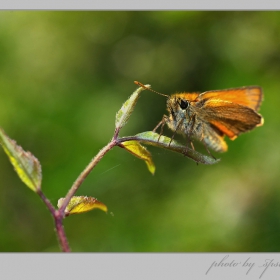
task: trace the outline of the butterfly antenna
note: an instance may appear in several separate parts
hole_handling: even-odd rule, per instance
[[[152,89],[147,87],[143,84],[137,81],[134,81],[135,84],[145,89],[158,94],[166,97],[168,98],[171,96],[163,94],[156,91]]]

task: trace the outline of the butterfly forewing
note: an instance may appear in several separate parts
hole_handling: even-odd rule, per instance
[[[262,96],[263,96],[261,87],[255,86],[251,86],[247,87],[235,88],[230,89],[220,90],[208,91],[203,93],[199,95],[198,99],[199,101],[204,100],[205,102],[208,100],[214,99],[216,100],[227,101],[241,105],[246,106],[256,111],[258,111],[262,101]]]

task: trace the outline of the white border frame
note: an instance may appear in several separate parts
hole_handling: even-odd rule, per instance
[[[276,279],[275,275],[280,275],[280,254],[257,254],[253,253],[237,254],[232,253],[206,254],[189,254],[185,253],[175,254],[159,254],[151,253],[149,254],[37,254],[0,254],[0,266],[3,279],[92,279],[143,279],[147,280],[152,279],[229,279]],[[192,2],[188,1],[167,1],[163,2],[155,1],[119,1],[109,0],[95,1],[89,0],[45,1],[2,0],[0,7],[3,11],[7,9],[26,10],[85,10],[89,9],[100,10],[175,10],[183,9],[196,10],[271,10],[280,8],[280,2],[272,1],[259,2],[237,0],[233,1],[217,1],[197,0]],[[249,272],[247,267],[243,266],[247,259],[254,265]],[[271,260],[274,266],[269,265]],[[234,266],[235,262],[239,264]],[[222,266],[223,263],[228,265]]]
[[[100,1],[92,0],[76,0],[58,1],[50,0],[46,1],[30,0],[2,0],[0,3],[0,9],[5,9],[12,10],[10,9],[23,10],[82,10],[142,10],[207,10],[271,10],[280,9],[280,2],[271,0],[263,1],[233,0],[235,1],[209,0],[192,0],[194,1],[186,0],[161,1],[153,0],[154,1],[148,0],[128,0],[124,1],[104,0]]]

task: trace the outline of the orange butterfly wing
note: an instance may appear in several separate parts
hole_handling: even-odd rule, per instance
[[[263,119],[261,115],[255,112],[252,108],[239,104],[228,101],[217,99],[210,99],[205,102],[201,108],[203,111],[203,116],[205,120],[215,127],[224,134],[228,136],[233,141],[239,134],[250,130],[257,126],[261,126],[263,123]]]
[[[198,96],[197,101],[205,100],[203,101],[214,99],[223,101],[227,101],[241,105],[246,106],[256,111],[258,111],[261,104],[263,98],[262,89],[261,87],[257,86],[247,86],[249,87],[244,87],[236,88],[221,90],[208,91],[201,94]]]

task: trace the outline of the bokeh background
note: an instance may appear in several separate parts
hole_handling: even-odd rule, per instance
[[[59,198],[64,196],[79,174],[91,159],[113,136],[115,114],[130,94],[137,88],[133,81],[138,80],[165,94],[187,91],[203,91],[251,85],[262,85],[265,99],[260,110],[265,120],[265,125],[232,141],[228,140],[229,149],[227,153],[214,155],[222,161],[212,166],[197,165],[190,159],[168,151],[148,146],[157,168],[154,177],[149,173],[144,163],[118,147],[108,153],[84,182],[77,194],[96,197],[109,207],[108,215],[99,210],[69,217],[64,222],[71,249],[76,252],[260,252],[280,252],[280,147],[280,12],[204,12],[186,11],[158,12],[154,11],[98,12],[0,11],[0,126],[26,150],[30,151],[40,160],[43,170],[43,191],[55,206]],[[51,216],[39,198],[19,180],[2,149],[0,153],[0,252],[48,252],[59,251]],[[153,129],[166,111],[164,97],[144,91],[128,123],[121,132],[122,137]],[[207,153],[201,144],[196,143],[196,148],[203,153]],[[172,135],[166,128],[165,135]]]

